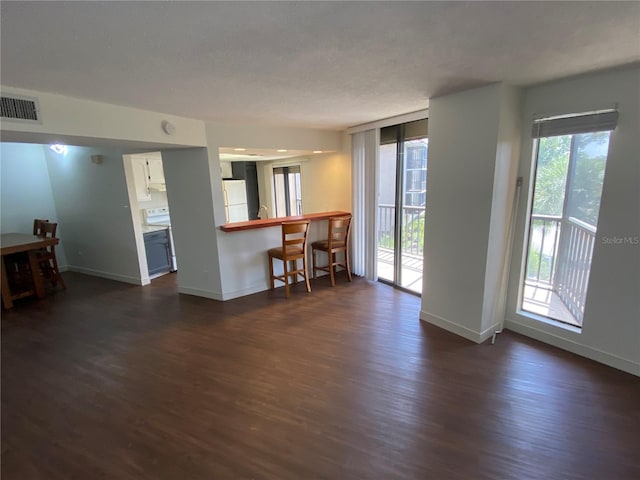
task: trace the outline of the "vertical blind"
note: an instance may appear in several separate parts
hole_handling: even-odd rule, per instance
[[[352,138],[353,188],[352,260],[354,273],[372,281],[377,280],[376,263],[376,221],[377,175],[376,171],[379,139],[379,130],[374,129],[353,134]]]

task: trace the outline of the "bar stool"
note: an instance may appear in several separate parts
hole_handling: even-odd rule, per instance
[[[328,233],[327,240],[316,241],[312,243],[312,249],[313,279],[317,278],[317,270],[327,271],[330,275],[331,286],[335,286],[335,268],[339,266],[346,270],[348,281],[352,280],[350,269],[349,254],[349,238],[352,215],[345,215],[347,216],[331,217],[328,221]],[[316,251],[322,251],[327,253],[328,257],[328,266],[316,266]],[[342,251],[344,255],[344,263],[338,262],[335,255]]]
[[[285,294],[287,298],[290,297],[289,276],[294,276],[294,281],[299,274],[305,280],[307,292],[311,292],[306,256],[307,237],[310,221],[282,222],[282,247],[273,248],[268,250],[270,277],[270,287],[273,291],[275,287],[275,280],[283,281],[285,287]],[[284,272],[283,275],[274,275],[273,258],[282,259]],[[298,269],[298,260],[302,258],[302,269]]]

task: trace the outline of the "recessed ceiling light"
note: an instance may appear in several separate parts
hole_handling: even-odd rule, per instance
[[[234,148],[234,151],[246,151],[246,148]]]
[[[284,153],[288,151],[287,149],[278,149],[277,152],[280,153]]]
[[[316,150],[312,152],[315,154],[323,153],[323,151],[321,150]]]

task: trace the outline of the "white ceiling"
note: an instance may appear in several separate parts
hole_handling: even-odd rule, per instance
[[[3,85],[45,91],[206,120],[235,123],[244,122],[338,129],[426,108],[432,96],[498,81],[524,85],[640,61],[640,2],[183,2],[13,2],[4,0],[0,3],[1,25],[1,81]]]

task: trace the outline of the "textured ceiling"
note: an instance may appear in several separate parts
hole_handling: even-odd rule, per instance
[[[338,129],[425,108],[431,96],[498,81],[526,85],[584,72],[640,61],[640,2],[144,2],[0,2],[1,21],[1,81],[3,85],[39,90],[212,121],[261,123]]]

